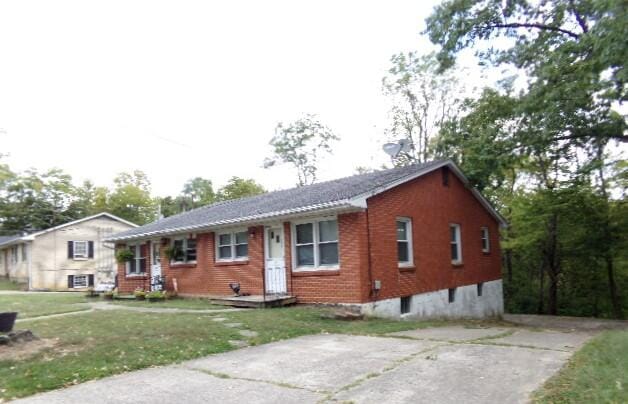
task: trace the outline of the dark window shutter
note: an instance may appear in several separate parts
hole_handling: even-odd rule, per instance
[[[94,242],[92,241],[88,241],[88,258],[94,258]]]
[[[88,277],[88,286],[92,287],[93,285],[94,287],[94,276],[93,274],[89,274]]]
[[[74,276],[72,275],[68,275],[68,288],[73,288],[73,280]]]
[[[68,257],[69,259],[73,259],[74,258],[73,253],[73,241],[68,241]]]

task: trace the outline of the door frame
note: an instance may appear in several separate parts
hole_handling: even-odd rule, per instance
[[[287,276],[286,257],[285,250],[286,244],[285,231],[283,223],[272,223],[264,226],[264,235],[263,239],[264,249],[264,294],[273,293],[268,291],[269,280],[267,278],[267,268],[268,260],[270,259],[269,254],[269,249],[270,231],[274,229],[279,229],[281,232],[281,248],[283,264],[283,292],[279,293],[288,293]]]

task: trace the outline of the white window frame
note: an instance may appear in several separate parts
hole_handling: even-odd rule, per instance
[[[228,229],[222,230],[215,232],[215,260],[218,262],[228,262],[249,261],[249,236],[247,228],[237,228],[235,229]],[[237,243],[236,236],[237,233],[245,233],[247,241],[247,256],[237,257],[236,254],[236,245],[244,245],[244,243]],[[230,247],[231,254],[229,258],[221,258],[219,249],[226,246]],[[230,244],[220,245],[220,235],[230,235]]]
[[[292,267],[294,268],[294,272],[301,272],[327,270],[340,270],[340,228],[337,216],[329,216],[327,217],[319,217],[299,220],[291,222],[291,239]],[[313,243],[299,244],[299,246],[304,245],[313,245],[314,262],[314,266],[297,266],[297,249],[296,226],[298,225],[311,223],[313,228]],[[324,244],[331,243],[336,242],[338,249],[338,264],[320,264],[319,244]],[[319,222],[330,221],[334,219],[337,223],[337,240],[333,241],[319,242]]]
[[[455,243],[457,248],[457,259],[451,259],[451,264],[458,265],[462,264],[462,247],[461,232],[461,228],[460,224],[454,223],[450,223],[449,228],[449,232],[448,237],[450,241],[450,246]],[[455,233],[456,241],[451,241],[451,229],[453,228],[455,229]],[[450,255],[451,253],[451,246],[450,248]]]
[[[198,257],[198,244],[196,241],[196,237],[174,237],[171,242],[171,246],[174,247],[175,241],[182,241],[182,247],[184,259],[183,261],[176,261],[174,258],[170,261],[174,264],[196,264]],[[196,243],[196,254],[197,260],[187,260],[188,240],[190,239],[194,239]]]
[[[408,247],[408,261],[398,261],[398,267],[402,268],[407,267],[413,267],[414,265],[413,249],[412,226],[412,219],[408,217],[397,217],[395,223],[395,231],[397,243],[402,242],[407,243]],[[397,236],[397,222],[401,222],[405,223],[406,228],[407,240],[399,240]],[[396,244],[395,247],[398,248]]]
[[[135,267],[137,268],[141,268],[141,265],[140,265],[142,258],[146,259],[148,257],[141,257],[141,244],[134,244],[132,245],[128,245],[128,248],[133,251],[134,255]],[[142,272],[130,272],[131,266],[130,262],[127,262],[126,269],[126,276],[145,276],[147,272],[146,271]]]
[[[79,240],[77,241],[73,241],[73,259],[76,260],[84,260],[88,259],[89,255],[89,242],[85,240]],[[80,245],[84,245],[85,249],[85,253],[83,254],[77,254],[77,245]]]
[[[72,279],[73,279],[73,288],[87,288],[89,285],[89,279],[88,275],[74,275]],[[80,278],[84,279],[84,285],[81,285],[77,284],[77,279],[78,279]]]
[[[483,227],[482,226],[481,231],[482,253],[489,253],[490,251],[490,238],[489,231],[488,227]]]

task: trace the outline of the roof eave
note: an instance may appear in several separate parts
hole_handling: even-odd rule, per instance
[[[169,236],[184,233],[192,232],[211,231],[223,227],[227,227],[279,220],[296,217],[303,215],[322,214],[327,214],[340,211],[362,209],[362,207],[353,203],[347,199],[333,202],[314,205],[304,207],[271,212],[234,219],[230,219],[190,226],[185,226],[136,234],[127,236],[115,237],[109,237],[104,240],[108,242],[131,241],[153,238],[161,236]]]

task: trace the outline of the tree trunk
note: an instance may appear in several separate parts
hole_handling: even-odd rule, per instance
[[[607,272],[609,285],[609,289],[611,301],[614,317],[618,319],[623,319],[624,315],[619,296],[617,291],[614,274],[614,270],[613,259],[608,253],[605,259],[607,268]]]
[[[550,315],[557,315],[558,311],[557,309],[558,297],[558,279],[554,275],[550,275],[549,295],[548,302],[548,311]]]
[[[543,262],[540,267],[539,276],[540,276],[539,291],[539,296],[537,314],[544,314],[544,279],[545,275],[544,264]]]

